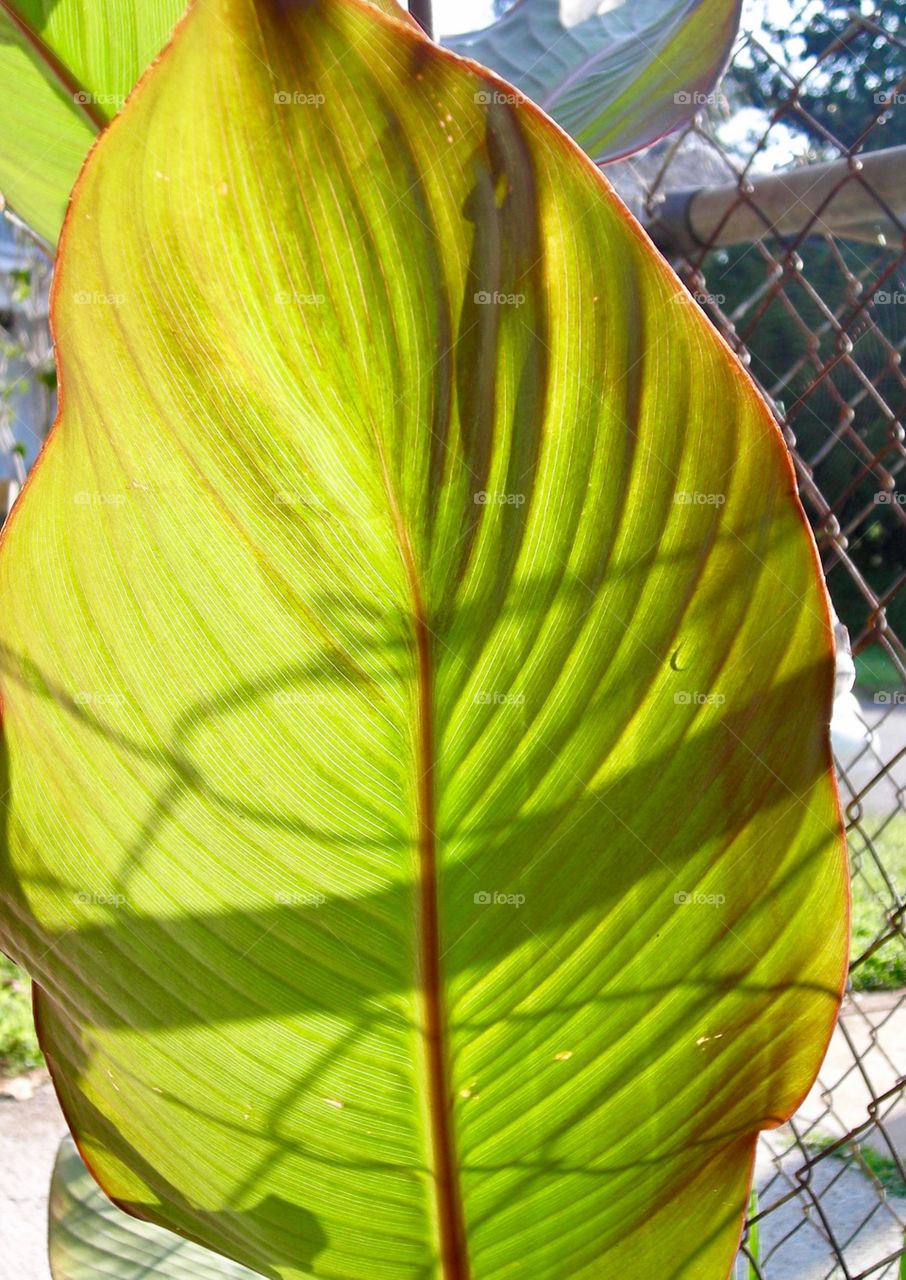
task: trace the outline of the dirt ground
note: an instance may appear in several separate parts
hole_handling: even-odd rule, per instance
[[[66,1128],[50,1083],[45,1081],[39,1084],[30,1098],[18,1100],[0,1096],[0,1223],[2,1227],[2,1245],[0,1249],[0,1280],[49,1280],[50,1274],[47,1259],[47,1199],[51,1173],[57,1149]]]

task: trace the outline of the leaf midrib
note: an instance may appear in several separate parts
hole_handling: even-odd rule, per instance
[[[410,590],[416,657],[417,770],[416,815],[418,872],[416,890],[417,982],[422,1002],[421,1033],[424,1039],[427,1104],[431,1156],[429,1173],[433,1180],[442,1280],[469,1280],[470,1274],[453,1120],[450,1061],[440,941],[438,853],[435,817],[436,813],[434,705],[434,680],[432,638],[424,597],[409,534],[398,503],[382,445],[375,432],[374,441],[406,579]]]
[[[427,1060],[427,1090],[442,1274],[445,1280],[468,1280],[469,1272],[453,1124],[449,1053],[440,946],[438,857],[436,832],[435,759],[433,702],[434,690],[431,636],[416,578],[410,576],[415,601],[414,624],[417,655],[418,754],[417,837],[419,867],[418,910],[419,973],[423,1005],[423,1030]]]
[[[17,11],[8,0],[0,0],[0,10],[6,15],[34,52],[40,62],[71,100],[74,108],[85,116],[98,133],[106,127],[108,120],[97,108],[88,89],[74,76],[70,70]],[[88,101],[83,101],[79,95],[83,95]]]

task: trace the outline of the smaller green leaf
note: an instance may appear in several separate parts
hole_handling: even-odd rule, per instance
[[[143,70],[163,46],[173,26],[185,7],[185,0],[118,0],[114,22],[107,6],[95,0],[0,0],[0,84],[4,105],[4,127],[0,147],[0,195],[35,232],[51,244],[55,242],[70,192],[85,156],[98,132],[119,110]]]
[[[257,1273],[156,1226],[127,1215],[103,1194],[84,1164],[71,1138],[67,1136],[60,1145],[51,1185],[49,1227],[49,1255],[53,1280],[136,1280],[155,1277],[161,1280],[255,1280]]]
[[[606,5],[597,0],[572,0],[571,4],[548,0],[523,0],[485,30],[445,40],[447,47],[498,72],[549,113],[597,162],[610,161],[639,150],[684,124],[707,102],[727,63],[739,24],[740,0],[612,0]]]

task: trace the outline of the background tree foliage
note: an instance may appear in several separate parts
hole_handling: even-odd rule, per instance
[[[877,501],[884,468],[896,465],[901,429],[877,402],[881,399],[899,419],[905,408],[902,378],[886,344],[896,347],[906,338],[906,280],[898,246],[829,241],[816,235],[792,246],[768,241],[769,254],[749,244],[711,254],[704,267],[710,291],[723,296],[722,306],[752,353],[752,372],[785,408],[803,458],[813,466],[817,485],[833,507],[844,532],[850,526],[848,553],[879,597],[906,572],[906,533],[892,504]],[[805,141],[809,161],[839,158],[850,147],[870,151],[906,143],[906,114],[896,99],[906,91],[906,57],[893,35],[904,28],[906,0],[880,0],[871,18],[885,35],[857,23],[845,28],[853,6],[837,2],[820,11],[809,5],[781,27],[765,27],[776,60],[754,43],[749,46],[749,65],[736,61],[728,88],[734,109],[754,105],[791,131],[793,143]],[[843,621],[856,636],[867,623],[867,605],[846,566],[825,557],[832,596]],[[841,351],[840,329],[852,341],[855,358],[877,393],[877,400]],[[888,609],[888,619],[899,632],[906,630],[906,593],[901,593]],[[768,295],[753,303],[774,268],[773,258],[783,263],[784,275]],[[874,295],[865,291],[893,264],[896,268]],[[829,322],[828,310],[838,318],[840,328]]]
[[[793,101],[789,81],[775,61],[755,44],[750,50],[751,66],[736,64],[733,70],[734,86],[743,90],[749,103],[775,113],[790,127],[807,135],[818,148],[837,154],[828,134],[848,148],[861,144],[863,150],[874,150],[906,143],[906,112],[889,109],[876,124],[881,104],[876,99],[903,92],[906,75],[906,56],[894,37],[906,30],[906,0],[878,0],[878,4],[865,6],[878,32],[856,21],[846,27],[855,7],[847,3],[830,3],[819,10],[809,5],[784,21],[782,27],[767,21],[764,32],[773,44],[781,46],[788,63],[802,70],[815,66]]]

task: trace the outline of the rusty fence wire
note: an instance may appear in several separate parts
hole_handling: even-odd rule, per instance
[[[761,1137],[751,1212],[736,1269],[737,1280],[859,1280],[900,1277],[906,1227],[906,657],[906,375],[900,363],[906,341],[906,228],[896,193],[906,154],[891,154],[906,101],[906,45],[885,16],[811,4],[789,12],[809,27],[813,46],[769,38],[761,23],[741,33],[723,93],[709,96],[693,125],[642,155],[608,168],[608,174],[760,386],[790,445],[840,626],[834,745],[849,836],[854,898],[854,953],[843,1015],[815,1088],[792,1122]],[[5,514],[52,418],[52,357],[46,322],[47,263],[9,222],[0,225],[0,519]],[[857,78],[862,121],[835,131],[832,112],[814,110],[843,62]],[[887,73],[871,92],[872,70],[880,61]],[[740,119],[752,121],[748,133],[732,129]]]

